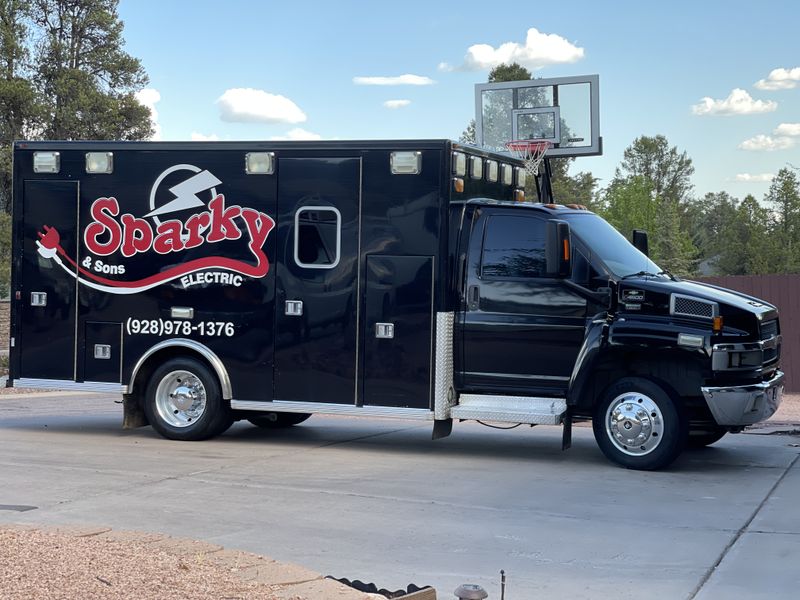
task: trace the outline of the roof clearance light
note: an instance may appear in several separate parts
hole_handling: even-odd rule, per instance
[[[487,180],[490,182],[498,182],[498,162],[494,160],[486,160]]]
[[[391,153],[390,158],[391,174],[400,174],[415,175],[421,173],[421,161],[422,153],[418,151],[399,151]]]
[[[471,161],[471,165],[470,174],[473,179],[482,179],[483,173],[483,160],[481,157],[473,156],[470,157]]]
[[[453,152],[453,172],[456,176],[461,177],[466,176],[466,155],[461,152]]]
[[[514,170],[513,166],[507,164],[503,164],[501,168],[501,172],[502,182],[505,185],[513,185],[513,180]]]
[[[274,152],[252,152],[245,155],[246,170],[245,168],[247,174],[274,174]]]
[[[33,169],[35,173],[58,173],[60,170],[60,152],[34,152],[33,161]]]
[[[90,152],[86,154],[86,159],[85,168],[87,173],[104,174],[109,174],[113,172],[113,153],[109,152]]]
[[[526,181],[526,170],[522,167],[516,167],[517,175],[517,185],[521,187],[525,187]]]

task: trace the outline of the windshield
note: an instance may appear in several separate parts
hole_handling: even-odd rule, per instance
[[[612,226],[600,217],[589,213],[571,215],[568,219],[572,232],[583,241],[602,262],[612,274],[621,277],[642,272],[655,275],[661,273],[662,269],[637,249],[621,234]]]

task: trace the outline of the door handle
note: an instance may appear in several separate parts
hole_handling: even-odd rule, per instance
[[[468,289],[468,308],[471,310],[477,310],[479,307],[480,294],[478,285],[471,285]]]

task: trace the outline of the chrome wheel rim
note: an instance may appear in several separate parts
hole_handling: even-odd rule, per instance
[[[173,427],[182,428],[191,426],[201,418],[206,408],[206,390],[202,382],[194,373],[183,370],[177,370],[169,373],[161,379],[156,390],[155,401],[157,411],[162,420]]]
[[[607,435],[618,450],[625,454],[633,456],[642,456],[653,452],[662,441],[664,429],[664,423],[663,416],[656,402],[649,397],[639,392],[629,392],[618,396],[611,402],[606,412],[605,425]]]

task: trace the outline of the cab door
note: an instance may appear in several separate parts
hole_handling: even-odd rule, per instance
[[[479,390],[526,394],[539,393],[561,393],[566,390],[570,375],[583,340],[588,302],[566,286],[562,280],[548,277],[546,271],[546,220],[528,210],[500,209],[480,212],[470,242],[466,280],[465,311],[463,315],[463,381],[466,388]]]

